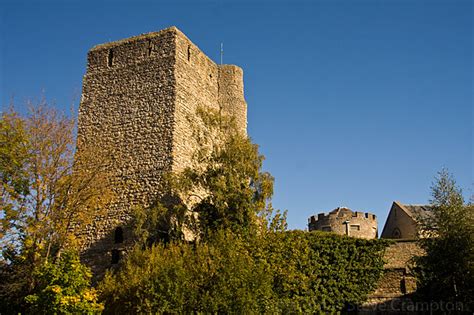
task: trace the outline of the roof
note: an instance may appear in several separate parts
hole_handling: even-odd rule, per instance
[[[329,212],[330,215],[337,215],[338,217],[342,217],[348,214],[354,214],[355,212],[350,209],[346,207],[339,207]]]
[[[394,204],[397,204],[399,207],[401,209],[414,220],[416,221],[420,218],[426,218],[430,216],[431,216],[432,210],[432,206],[428,205],[405,204],[400,203],[402,202],[394,201]]]

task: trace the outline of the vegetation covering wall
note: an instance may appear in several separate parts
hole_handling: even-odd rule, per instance
[[[318,232],[289,231],[285,232],[270,232],[255,236],[239,236],[230,232],[220,231],[210,242],[195,244],[180,243],[158,244],[144,250],[136,247],[120,272],[107,275],[100,287],[105,304],[106,312],[203,312],[291,312],[337,311],[342,310],[348,305],[361,303],[374,288],[381,274],[383,266],[383,254],[386,242],[378,240],[362,240]]]

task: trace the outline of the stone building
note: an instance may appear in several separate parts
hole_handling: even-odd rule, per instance
[[[112,173],[113,185],[117,199],[107,207],[106,214],[98,218],[92,225],[85,227],[81,236],[84,242],[83,260],[97,273],[118,262],[123,250],[132,242],[129,224],[133,207],[148,207],[163,196],[163,175],[168,172],[177,172],[191,165],[191,157],[198,144],[193,140],[190,120],[196,119],[196,110],[200,107],[211,108],[233,116],[240,130],[246,134],[247,122],[247,106],[243,93],[243,70],[235,65],[218,65],[209,58],[175,26],[164,30],[96,46],[89,51],[87,69],[83,82],[83,89],[78,118],[78,150],[86,143],[106,148],[111,156],[109,168]]]
[[[384,266],[384,273],[379,282],[377,289],[370,295],[368,300],[364,307],[367,311],[371,311],[375,309],[385,309],[388,314],[396,314],[403,304],[411,303],[411,294],[416,291],[416,281],[410,271],[411,259],[415,256],[423,255],[423,251],[418,245],[416,239],[418,235],[418,221],[419,219],[430,215],[430,206],[424,205],[409,205],[394,201],[392,205],[381,235],[381,238],[394,240],[395,242],[388,247],[384,256],[386,263]]]
[[[370,213],[356,212],[344,207],[339,207],[328,213],[320,213],[316,216],[311,216],[308,221],[308,231],[319,230],[329,232],[333,232],[342,235],[346,235],[354,237],[370,239],[378,237],[377,223],[377,219],[375,215]]]
[[[382,231],[381,238],[396,239],[403,239],[414,240],[418,234],[417,228],[419,218],[424,218],[430,214],[431,207],[427,205],[415,205],[403,204],[395,200],[392,204],[387,220]]]

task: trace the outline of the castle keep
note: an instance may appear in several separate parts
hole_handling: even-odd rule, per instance
[[[96,271],[118,261],[121,252],[131,241],[131,232],[127,225],[131,218],[131,212],[135,206],[147,207],[162,196],[161,186],[164,173],[180,171],[191,164],[191,157],[197,146],[193,138],[189,119],[194,117],[198,107],[211,108],[234,116],[240,130],[246,134],[247,120],[247,107],[243,94],[243,73],[241,68],[233,65],[218,65],[211,60],[175,26],[164,30],[97,46],[89,50],[87,70],[83,80],[83,89],[79,112],[78,127],[78,150],[84,143],[97,145],[108,150],[111,156],[110,167],[116,199],[107,209],[106,213],[83,231],[85,253],[83,258]]]

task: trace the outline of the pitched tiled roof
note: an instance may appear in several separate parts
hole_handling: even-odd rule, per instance
[[[400,208],[404,210],[408,215],[416,221],[417,221],[418,218],[425,218],[431,216],[432,211],[432,207],[429,205],[419,205],[407,204],[403,204],[399,202],[396,202]]]

